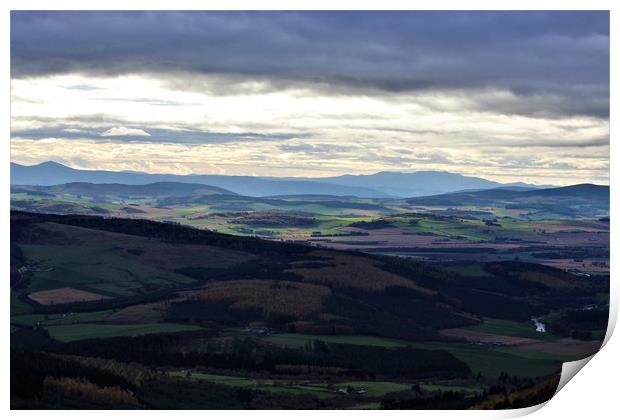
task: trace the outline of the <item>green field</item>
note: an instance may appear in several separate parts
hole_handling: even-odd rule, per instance
[[[190,283],[194,280],[178,274],[159,270],[151,266],[147,266],[132,258],[127,258],[116,253],[111,246],[101,245],[20,245],[27,260],[35,261],[43,268],[39,271],[34,272],[28,286],[30,292],[66,287],[73,287],[113,297],[133,295],[164,288]]]
[[[177,222],[205,229],[215,230],[219,232],[240,235],[258,235],[276,237],[287,237],[291,236],[306,237],[310,237],[312,233],[318,232],[322,235],[337,235],[345,233],[341,228],[346,227],[355,222],[372,220],[371,216],[355,216],[349,215],[345,216],[331,215],[328,213],[312,213],[317,223],[305,226],[278,226],[267,224],[248,224],[230,220],[231,217],[234,218],[234,214],[227,216],[214,215],[209,217],[194,219],[190,217],[192,213],[176,208],[175,213],[179,215]],[[314,212],[323,209],[307,208],[310,206],[304,206],[299,208],[286,208],[292,211]],[[255,209],[258,210],[275,210],[271,208],[263,209]]]
[[[589,356],[592,354],[591,352],[570,354],[558,354],[539,351],[535,351],[525,350],[513,347],[502,347],[497,349],[497,351],[503,353],[533,360],[559,361],[564,362],[579,360]]]
[[[308,394],[313,394],[320,398],[326,398],[333,397],[334,393],[328,389],[327,384],[299,383],[291,383],[291,381],[283,381],[268,379],[260,379],[202,373],[193,373],[189,376],[184,372],[169,372],[169,375],[181,377],[194,380],[202,380],[229,386],[255,389],[278,393],[297,394],[297,395]]]
[[[431,234],[446,237],[467,239],[473,241],[494,241],[500,238],[504,238],[508,237],[532,240],[541,237],[532,230],[531,222],[507,217],[500,218],[495,222],[497,225],[486,225],[483,220],[476,218],[444,217],[436,217],[432,215],[425,216],[417,215],[414,217],[392,216],[381,217],[393,225],[415,233]]]
[[[350,387],[354,389],[364,389],[367,397],[380,397],[388,393],[401,391],[410,389],[412,384],[405,384],[393,382],[356,381],[336,383],[329,385],[326,383],[319,383],[299,381],[295,384],[289,380],[260,379],[204,373],[196,373],[192,372],[189,376],[186,372],[176,371],[168,372],[168,375],[182,377],[194,380],[202,380],[235,387],[245,387],[278,393],[301,394],[313,394],[320,398],[326,398],[333,397],[338,389]]]
[[[537,332],[532,324],[492,318],[483,318],[483,323],[466,328],[470,330],[499,335],[547,340],[554,340],[559,338],[547,332]]]
[[[11,201],[19,204],[18,206],[12,205],[12,208],[27,209],[35,209],[40,212],[53,211],[59,206],[63,206],[66,210],[66,205],[71,205],[72,211],[87,213],[93,212],[98,214],[102,208],[105,211],[120,211],[124,206],[115,203],[100,201],[95,202],[94,200],[88,197],[80,197],[70,194],[59,194],[52,198],[47,196],[35,195],[31,195],[23,193],[11,193]]]
[[[11,323],[27,326],[41,325],[42,326],[63,325],[80,323],[101,321],[114,311],[110,310],[102,311],[81,313],[59,314],[32,314],[11,316]]]
[[[19,299],[15,292],[11,291],[10,296],[10,315],[24,314],[28,313],[32,311],[32,307],[28,304]]]
[[[411,390],[412,384],[383,381],[351,381],[328,384],[301,381],[294,383],[288,380],[261,379],[193,372],[189,375],[183,371],[171,371],[168,375],[194,380],[202,380],[234,387],[244,387],[278,393],[301,394],[313,394],[320,398],[333,397],[337,390],[350,387],[354,392],[361,389],[365,391],[364,397],[379,398],[389,393]],[[424,383],[419,385],[425,392],[450,391],[463,393],[467,395],[474,395],[483,392],[484,388],[478,385],[452,385],[428,383]],[[377,408],[375,403],[369,403],[368,408]],[[351,408],[358,408],[357,405]]]
[[[168,333],[197,330],[202,329],[197,326],[167,323],[147,324],[88,324],[83,324],[54,325],[45,327],[51,337],[57,340],[66,342],[94,338],[106,338],[124,336],[134,336],[147,334]]]
[[[488,378],[496,378],[503,372],[516,376],[524,377],[529,376],[535,377],[551,374],[561,369],[560,361],[563,357],[547,354],[543,357],[532,358],[529,353],[516,349],[510,349],[513,351],[504,351],[504,348],[493,348],[479,345],[464,343],[420,342],[412,342],[368,336],[323,336],[296,334],[279,334],[263,339],[275,344],[301,347],[310,340],[320,340],[331,343],[336,343],[360,345],[375,346],[390,348],[409,346],[416,348],[431,350],[446,350],[467,364],[475,375],[479,373]]]
[[[425,342],[421,343],[412,343],[412,347],[433,350],[446,350],[467,364],[475,375],[479,373],[485,377],[490,378],[498,378],[502,372],[515,376],[524,377],[534,377],[543,376],[555,373],[561,369],[560,357],[558,356],[554,361],[548,358],[544,359],[532,359],[527,352],[522,352],[517,349],[512,353],[503,352],[501,348],[497,349],[479,345],[460,343],[454,343]]]

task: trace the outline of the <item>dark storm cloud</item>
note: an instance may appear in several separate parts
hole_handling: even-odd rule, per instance
[[[267,89],[287,87],[298,83],[319,85],[336,93],[365,92],[369,90],[404,92],[425,89],[506,89],[523,98],[539,98],[529,108],[499,101],[493,105],[502,112],[577,114],[607,117],[609,88],[609,13],[603,12],[185,12],[12,12],[11,24],[12,78],[71,72],[108,75],[135,73],[155,73],[171,78],[178,87],[191,87],[196,83],[190,75],[217,75],[239,80],[263,80]],[[235,90],[236,84],[221,85],[222,90]]]

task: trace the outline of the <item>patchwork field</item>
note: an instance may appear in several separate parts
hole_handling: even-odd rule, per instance
[[[482,403],[491,391],[510,393],[528,389],[556,377],[563,361],[580,359],[597,351],[607,321],[608,283],[604,277],[590,277],[518,260],[421,262],[411,259],[306,245],[308,241],[269,240],[197,229],[174,223],[159,223],[145,220],[17,213],[12,213],[11,276],[11,346],[24,371],[34,364],[43,376],[55,377],[55,363],[73,376],[46,385],[56,390],[64,386],[86,387],[82,380],[99,381],[100,369],[112,369],[120,384],[134,393],[119,394],[120,400],[167,407],[196,407],[208,400],[211,407],[223,398],[226,404],[251,404],[255,407],[364,408],[389,408],[403,400],[420,405],[438,401],[460,409]],[[439,247],[457,242],[486,254],[489,242],[449,236],[445,222],[439,235],[409,230],[402,215],[394,226],[359,216],[346,227],[328,227],[349,236],[332,236],[339,241],[369,241],[375,235],[393,236],[392,243],[412,238]],[[547,332],[538,333],[531,317],[547,326]],[[501,242],[504,250],[526,245]],[[330,239],[315,231],[310,241]],[[412,216],[424,225],[432,216]],[[289,223],[288,215],[279,217]]]
[[[595,186],[589,188],[566,187],[564,191],[553,190],[550,195],[533,191],[487,191],[408,199],[381,199],[311,195],[267,197],[248,197],[216,192],[204,195],[197,185],[178,184],[188,195],[181,195],[170,188],[154,184],[140,189],[118,186],[118,192],[107,186],[102,193],[89,193],[89,188],[67,185],[44,188],[21,186],[12,193],[12,208],[33,211],[64,213],[99,214],[117,217],[140,218],[177,223],[229,234],[307,243],[316,246],[347,249],[440,262],[469,261],[519,260],[534,262],[589,275],[609,273],[609,235],[608,198]],[[179,251],[177,255],[189,255]]]
[[[69,287],[53,289],[31,293],[27,296],[32,300],[42,305],[49,305],[76,302],[80,302],[93,301],[108,298],[106,296]]]
[[[331,398],[348,393],[365,398],[380,398],[387,394],[410,390],[412,383],[403,383],[380,381],[351,381],[330,383],[306,381],[276,380],[223,375],[189,371],[171,371],[166,374],[175,377],[180,377],[195,381],[205,381],[223,385],[297,395],[311,394],[321,398]],[[447,391],[460,392],[471,396],[482,393],[483,389],[475,385],[451,385],[439,383],[424,383],[419,385],[421,389],[428,392]]]

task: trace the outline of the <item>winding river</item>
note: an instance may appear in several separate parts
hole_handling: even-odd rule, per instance
[[[543,333],[546,332],[546,325],[542,322],[535,318],[530,319],[536,328],[536,331],[539,332]]]

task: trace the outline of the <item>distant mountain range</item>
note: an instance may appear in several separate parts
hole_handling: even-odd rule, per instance
[[[73,183],[115,184],[138,185],[172,182],[207,185],[211,187],[224,189],[230,192],[246,196],[257,197],[284,195],[317,195],[350,196],[374,198],[415,197],[449,193],[466,190],[483,190],[501,187],[515,189],[532,189],[546,187],[521,183],[503,184],[481,178],[465,176],[449,172],[425,171],[408,173],[394,172],[381,172],[370,175],[345,175],[334,177],[312,178],[285,178],[219,175],[190,175],[156,174],[128,171],[79,170],[54,162],[46,162],[30,166],[11,163],[11,185],[40,185],[44,186]]]
[[[477,177],[464,176],[456,173],[433,171],[421,171],[409,173],[395,172],[387,172],[383,171],[370,175],[345,175],[317,179],[333,184],[354,187],[363,187],[371,188],[396,197],[405,197],[428,196],[466,190],[482,190],[501,187],[543,188],[552,187],[548,185],[535,185],[523,183],[514,183],[504,184]],[[309,180],[312,178],[295,178],[299,180]]]
[[[240,195],[256,197],[265,196],[299,194],[320,194],[342,196],[376,197],[388,197],[389,195],[370,188],[343,186],[320,181],[276,180],[250,176],[153,174],[129,171],[79,170],[71,168],[55,162],[46,162],[36,165],[28,166],[11,163],[11,185],[54,185],[78,182],[137,185],[165,182],[190,183],[207,185],[228,190]]]

